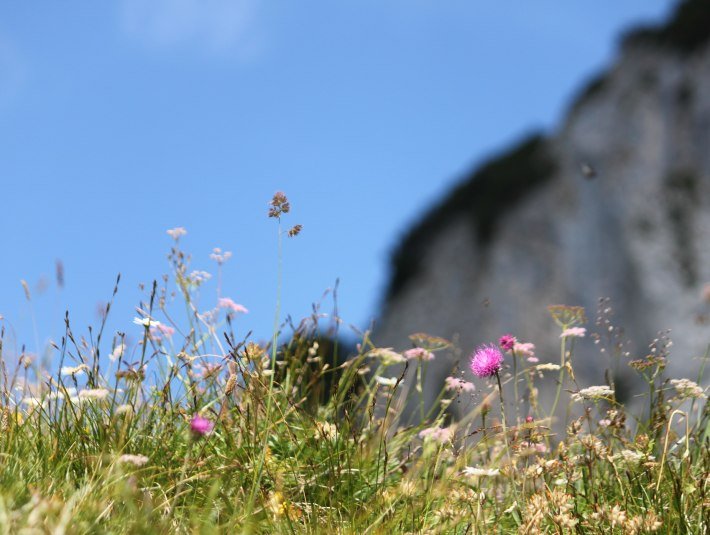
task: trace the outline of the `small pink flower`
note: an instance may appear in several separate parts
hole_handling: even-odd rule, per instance
[[[221,364],[207,363],[201,365],[195,365],[194,369],[197,375],[202,378],[205,379],[215,376],[219,374],[223,368]]]
[[[522,448],[530,450],[537,453],[547,453],[547,448],[544,443],[538,443],[527,441],[522,441],[520,445]]]
[[[586,329],[581,327],[573,327],[565,329],[561,334],[559,338],[572,337],[584,337],[586,333]]]
[[[424,361],[429,361],[434,359],[434,354],[424,349],[419,347],[415,347],[404,352],[403,355],[407,360],[411,360],[418,359]]]
[[[199,415],[194,415],[190,422],[190,428],[193,434],[197,437],[205,436],[211,432],[214,426],[213,422],[206,418],[202,417]]]
[[[459,378],[453,377],[447,377],[445,380],[445,390],[453,390],[467,392],[471,392],[475,390],[474,384]]]
[[[499,345],[503,350],[509,351],[514,348],[514,346],[517,342],[516,338],[510,334],[506,334],[501,336],[499,340]]]
[[[703,287],[701,291],[701,295],[702,299],[708,302],[710,302],[710,283],[706,283]]]
[[[450,441],[454,431],[450,428],[432,427],[423,430],[419,433],[419,437],[423,439],[429,438],[439,443],[444,444]]]
[[[539,359],[534,355],[535,345],[532,343],[520,343],[516,341],[512,350],[518,355],[526,357],[527,361],[533,363],[539,362]]]
[[[479,377],[490,377],[497,374],[501,369],[502,364],[504,357],[500,350],[492,344],[488,345],[483,345],[478,347],[471,356],[470,366],[473,373]]]
[[[236,313],[246,313],[249,311],[244,306],[235,302],[229,298],[218,298],[218,308],[226,308],[231,310]]]
[[[175,332],[175,328],[165,325],[159,323],[159,324],[150,327],[150,333],[153,338],[159,338],[163,336],[170,338]]]

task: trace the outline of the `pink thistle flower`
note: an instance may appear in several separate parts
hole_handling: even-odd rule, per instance
[[[582,327],[573,327],[565,329],[561,334],[559,338],[572,337],[584,337],[586,333],[586,329]]]
[[[190,428],[194,436],[199,437],[205,436],[211,432],[214,426],[213,422],[208,419],[196,414],[193,417],[190,422]]]
[[[471,370],[477,377],[491,377],[497,374],[501,369],[504,357],[500,350],[495,346],[491,344],[489,345],[483,345],[478,347],[471,356],[471,360],[470,364]]]
[[[517,342],[516,338],[510,334],[506,334],[501,336],[499,340],[499,346],[503,349],[507,351],[512,350]]]
[[[411,360],[418,359],[424,361],[429,361],[434,359],[434,354],[424,349],[419,347],[415,347],[404,352],[403,355],[407,360]]]
[[[242,305],[235,302],[229,298],[218,298],[218,308],[226,308],[236,313],[248,313],[248,309],[247,309]]]
[[[445,390],[454,390],[466,392],[471,392],[475,390],[474,384],[459,378],[453,377],[447,377],[445,380]]]

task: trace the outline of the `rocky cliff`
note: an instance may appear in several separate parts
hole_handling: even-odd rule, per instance
[[[464,352],[507,332],[537,344],[540,361],[559,361],[559,331],[545,309],[548,304],[561,303],[585,306],[591,321],[586,327],[593,331],[599,297],[611,297],[615,325],[622,326],[630,358],[642,358],[659,330],[670,329],[674,344],[668,369],[670,376],[694,378],[710,339],[710,304],[702,299],[702,286],[710,280],[710,2],[693,0],[680,4],[671,20],[661,27],[639,29],[624,36],[614,65],[582,91],[553,135],[530,137],[475,171],[442,200],[407,234],[393,254],[392,273],[381,318],[374,337],[378,344],[403,349],[411,346],[407,335],[420,331],[453,339]],[[581,341],[575,367],[583,386],[601,383],[609,360],[589,338]],[[456,362],[439,359],[429,372],[428,395],[430,401]],[[624,363],[617,368],[618,395],[635,392]]]

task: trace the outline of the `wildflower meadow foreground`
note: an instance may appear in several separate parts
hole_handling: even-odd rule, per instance
[[[571,306],[549,306],[550,320],[559,326],[560,361],[539,363],[532,342],[520,342],[514,333],[485,333],[478,348],[456,348],[448,340],[413,332],[410,347],[376,348],[369,332],[360,332],[352,348],[342,342],[342,320],[315,307],[313,315],[296,324],[276,322],[272,339],[266,343],[236,336],[248,319],[247,308],[229,297],[197,299],[208,273],[193,270],[180,242],[185,229],[171,229],[170,274],[147,288],[135,318],[123,318],[126,332],[107,332],[108,305],[101,325],[86,333],[74,332],[67,315],[65,336],[50,348],[51,367],[25,353],[11,354],[6,344],[0,347],[2,374],[0,453],[0,533],[597,533],[601,534],[708,533],[710,521],[710,415],[701,379],[665,377],[664,367],[671,355],[667,344],[625,361],[648,384],[643,417],[633,416],[617,401],[615,384],[577,384],[574,374],[576,339],[594,334],[583,309]],[[461,354],[459,369],[473,372],[465,376],[455,372],[448,377],[434,409],[404,410],[419,402],[427,370],[447,353]],[[278,226],[277,242],[297,236],[302,227],[281,228],[291,206],[280,192],[272,199],[269,214]],[[453,403],[471,406],[461,419],[451,418]],[[231,255],[216,248],[211,258],[221,267]],[[538,396],[543,381],[551,396]]]

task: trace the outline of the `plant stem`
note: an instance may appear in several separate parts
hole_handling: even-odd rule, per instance
[[[566,341],[566,337],[562,337],[561,342],[560,370],[558,381],[555,398],[553,403],[552,408],[548,416],[550,420],[550,423],[552,423],[552,419],[554,415],[559,401],[560,395],[564,380],[565,364]],[[563,330],[567,327],[565,326]]]
[[[510,458],[510,451],[508,442],[507,431],[506,418],[505,414],[504,401],[502,390],[502,386],[499,374],[497,371],[495,375],[497,380],[499,391],[499,396],[501,404],[501,418],[504,438],[507,452]]]
[[[517,423],[519,419],[519,404],[518,381],[517,356],[515,350],[512,350],[513,364],[514,386],[514,402],[516,422]]]
[[[422,368],[423,364],[421,360],[417,363],[417,367],[416,374],[417,384],[416,389],[418,393],[420,410],[420,420],[424,421],[424,403],[422,383]]]
[[[515,477],[513,469],[513,458],[511,454],[507,433],[507,428],[505,412],[505,405],[502,390],[502,385],[498,371],[495,375],[497,380],[499,392],[499,396],[501,405],[501,418],[503,433],[507,456],[511,465],[510,476],[510,482],[513,493],[517,503],[517,492],[515,482]]]
[[[278,217],[278,239],[277,243],[278,253],[277,284],[277,295],[272,338],[271,357],[271,363],[270,368],[271,372],[267,400],[264,436],[256,476],[254,478],[247,505],[247,515],[251,514],[257,490],[260,484],[263,471],[268,443],[269,432],[273,401],[273,391],[276,369],[277,348],[280,313],[282,281],[282,238],[281,221]]]

